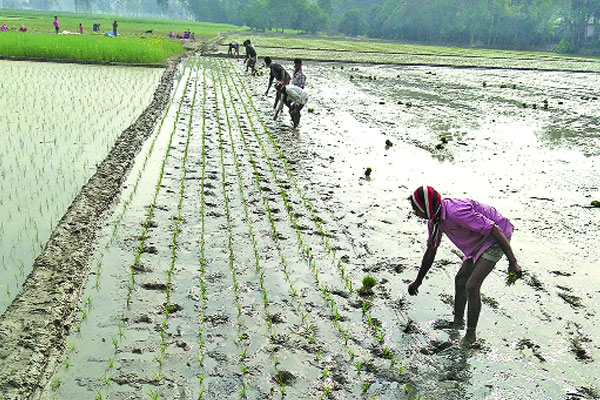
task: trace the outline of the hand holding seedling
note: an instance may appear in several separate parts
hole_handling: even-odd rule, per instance
[[[521,278],[523,274],[522,270],[516,261],[517,260],[512,260],[514,261],[509,262],[508,275],[506,279],[506,285],[509,286],[513,285],[517,280]]]

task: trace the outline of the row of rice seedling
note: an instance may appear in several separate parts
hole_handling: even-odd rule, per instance
[[[360,298],[354,289],[351,281],[341,259],[336,258],[335,249],[329,244],[329,236],[324,232],[322,220],[317,214],[316,209],[304,194],[290,170],[282,153],[255,106],[243,82],[238,76],[238,81],[245,91],[248,101],[254,109],[255,113],[270,141],[282,165],[288,178],[293,184],[306,207],[312,215],[311,219],[321,236],[326,251],[333,257],[334,263],[337,267],[344,285],[349,292],[354,292],[358,301]],[[329,304],[337,328],[346,344],[349,338],[349,332],[344,330],[338,322],[340,315],[337,307],[326,284],[320,283],[318,270],[312,248],[305,243],[295,217],[288,205],[287,196],[278,178],[265,148],[261,145],[265,157],[281,189],[281,195],[284,200],[290,221],[297,230],[298,242],[306,255],[317,284],[322,292],[324,298]],[[394,353],[385,343],[386,333],[382,331],[376,320],[370,316],[367,303],[363,303],[363,311],[369,324],[369,331],[379,344],[382,354],[390,360],[390,368],[396,367],[398,360]],[[401,365],[394,369],[401,377],[405,368]],[[360,362],[357,362],[357,369],[360,373]],[[354,354],[354,350],[349,349],[350,354]],[[415,389],[409,389],[412,394]],[[257,140],[261,140],[257,135]]]
[[[204,383],[206,375],[204,363],[206,352],[204,344],[205,338],[203,332],[206,316],[206,304],[208,300],[206,288],[206,268],[207,264],[206,253],[206,241],[205,237],[206,233],[205,225],[206,211],[205,186],[206,170],[206,108],[207,98],[206,75],[206,59],[202,57],[202,89],[203,93],[202,108],[202,128],[201,151],[201,185],[200,189],[201,205],[201,225],[199,247],[199,258],[200,272],[199,279],[201,294],[200,304],[198,305],[199,313],[198,344],[199,347],[196,359],[199,367],[198,379],[200,388],[199,390],[198,399],[202,399],[206,389]]]
[[[240,354],[238,358],[239,366],[241,373],[241,385],[239,391],[241,397],[245,399],[247,395],[246,380],[246,376],[248,369],[245,361],[250,340],[244,320],[242,317],[242,306],[240,298],[240,287],[237,275],[238,273],[234,264],[235,258],[233,244],[232,221],[230,206],[230,200],[227,188],[227,176],[224,157],[225,151],[223,136],[223,128],[221,124],[221,115],[219,111],[219,107],[217,81],[215,77],[215,66],[211,58],[211,74],[213,86],[215,94],[215,112],[216,116],[221,166],[221,185],[225,208],[228,254],[228,263],[231,274],[233,294],[237,311],[236,323],[237,327],[237,344],[240,350]],[[225,117],[231,136],[229,118],[227,114]],[[223,93],[221,89],[224,106],[226,101]],[[226,114],[228,110],[224,107]],[[218,76],[219,81],[221,76]]]
[[[126,285],[127,292],[126,297],[126,308],[129,309],[132,301],[133,290],[136,282],[136,268],[141,268],[141,256],[145,250],[144,246],[149,234],[149,230],[151,226],[150,222],[153,216],[165,171],[165,167],[170,156],[171,146],[177,128],[177,124],[182,107],[185,102],[189,84],[193,76],[193,71],[190,71],[188,75],[184,89],[175,114],[173,126],[170,132],[164,155],[163,155],[158,177],[153,196],[149,205],[146,217],[142,224],[142,228],[136,248],[133,262],[129,269],[129,279]],[[115,368],[114,355],[118,353],[120,341],[125,337],[126,323],[125,313],[122,311],[117,328],[117,335],[112,335],[113,355],[106,360],[107,367],[105,371],[105,374],[100,383],[107,385],[111,385],[111,375]],[[160,343],[161,354],[164,355],[164,343]],[[162,377],[160,369],[156,376],[158,382]],[[99,389],[97,395],[99,399],[103,396]],[[163,330],[166,325],[165,321],[161,325]],[[153,391],[151,397],[157,394]],[[192,65],[191,70],[194,70]]]
[[[312,249],[305,241],[301,230],[294,215],[289,197],[273,166],[268,153],[254,125],[252,118],[246,105],[246,101],[236,86],[234,86],[245,110],[256,139],[262,149],[263,157],[269,168],[275,181],[279,187],[280,191],[280,196],[285,206],[289,218],[296,233],[301,252],[307,260],[315,281],[317,287],[321,294],[323,300],[330,310],[331,315],[331,319],[341,341],[346,348],[346,352],[352,360],[355,355],[355,350],[347,344],[350,338],[350,330],[343,327],[341,323],[341,317],[338,306],[332,296],[331,288],[320,280],[320,271],[317,267],[315,254]],[[331,390],[331,386],[327,385],[323,385],[323,394],[328,395]],[[308,334],[309,341],[314,341],[314,335]],[[327,373],[324,369],[322,377],[326,377]],[[238,83],[242,86],[244,85],[242,81],[238,79]],[[231,80],[233,81],[233,76],[228,72]],[[307,333],[311,331],[309,323]],[[303,317],[303,323],[306,318]]]
[[[315,349],[317,361],[322,357],[322,351],[316,349],[326,347],[318,345],[314,325],[308,317],[310,313],[306,308],[297,290],[279,239],[280,234],[275,222],[269,199],[261,188],[261,177],[258,171],[257,162],[252,154],[242,128],[240,118],[236,108],[233,104],[234,97],[231,88],[231,84],[228,78],[227,66],[224,67],[221,61],[220,66],[227,88],[232,108],[236,118],[239,132],[242,142],[250,163],[254,172],[254,177],[256,188],[261,195],[267,216],[271,227],[271,231],[280,259],[280,263],[286,281],[289,287],[289,295],[293,298],[296,310],[300,317],[303,331],[303,336],[309,346]],[[264,270],[260,270],[260,284],[264,291],[265,307],[267,306],[267,295],[263,285],[264,277]],[[279,376],[280,389],[281,393],[285,394],[285,380]],[[325,367],[322,367],[319,375],[322,379],[327,375]],[[255,129],[248,115],[246,115],[253,129]],[[232,152],[235,152],[232,142]],[[270,328],[273,324],[269,322]],[[270,331],[271,335],[275,333]]]
[[[302,323],[306,324],[308,312],[304,313],[302,303],[299,298],[293,281],[287,269],[287,262],[281,250],[278,231],[277,231],[268,198],[261,189],[260,178],[254,159],[244,136],[239,114],[233,103],[233,97],[230,84],[228,80],[221,61],[218,61],[218,79],[226,115],[231,151],[237,176],[237,180],[244,212],[244,218],[247,223],[253,249],[256,271],[259,276],[259,286],[262,292],[263,306],[265,314],[265,320],[270,342],[268,347],[275,372],[275,379],[279,384],[280,393],[285,396],[286,390],[286,384],[281,371],[278,371],[279,363],[274,344],[276,333],[273,323],[273,316],[269,308],[270,302],[267,288],[265,284],[266,270],[261,264],[260,252],[255,234],[246,196],[244,192],[243,178],[239,161],[235,148],[234,140],[228,106],[232,109],[242,141],[254,173],[254,181],[258,194],[260,192],[271,227],[272,233],[280,258],[280,263],[283,267],[285,279],[290,289],[289,294],[295,299],[296,310],[302,317]],[[223,86],[223,80],[228,88],[226,92]],[[227,92],[229,103],[226,97]]]
[[[197,82],[199,71],[197,67],[198,59],[196,59],[192,67],[192,71],[196,67],[196,74],[194,81],[194,90],[191,102],[187,127],[187,131],[184,152],[181,164],[182,175],[180,179],[179,190],[179,198],[177,204],[177,214],[173,226],[171,245],[171,255],[170,264],[167,273],[167,279],[165,285],[165,289],[166,301],[164,309],[164,317],[159,328],[160,342],[160,353],[155,358],[158,364],[157,381],[160,382],[162,375],[162,362],[167,349],[166,331],[169,315],[173,310],[173,305],[171,300],[172,277],[175,266],[177,255],[178,241],[177,243],[182,218],[181,214],[185,189],[185,182],[187,174],[187,169],[188,151],[192,129],[193,114],[197,93]],[[156,396],[152,395],[153,398],[159,398],[156,392]]]

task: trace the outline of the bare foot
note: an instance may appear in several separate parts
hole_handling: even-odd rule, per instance
[[[476,340],[476,335],[468,332],[467,333],[461,342],[461,348],[465,350],[466,350],[470,349],[475,342]]]

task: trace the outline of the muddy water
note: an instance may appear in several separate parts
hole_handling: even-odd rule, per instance
[[[291,130],[286,112],[278,121],[271,121],[273,94],[263,97],[267,78],[245,76],[240,65],[218,59],[198,58],[186,69],[164,122],[140,153],[112,219],[107,222],[94,257],[90,279],[82,298],[82,313],[70,336],[61,367],[37,397],[48,399],[111,398],[232,398],[244,394],[251,398],[384,398],[490,398],[597,398],[598,316],[597,259],[598,213],[586,205],[599,196],[597,116],[600,104],[593,96],[600,86],[596,75],[366,66],[307,63],[309,103],[304,109],[300,129]],[[461,351],[452,332],[436,329],[436,320],[452,318],[453,277],[461,261],[446,240],[418,297],[408,298],[405,287],[416,275],[426,238],[426,227],[409,214],[406,198],[414,186],[429,183],[448,196],[466,196],[495,205],[517,228],[511,243],[528,276],[511,288],[504,287],[505,259],[483,285],[484,306],[479,326],[480,342],[475,350]],[[372,295],[360,296],[355,292],[366,273],[378,279]],[[443,149],[435,149],[442,135],[450,140]],[[364,177],[365,168],[373,168],[370,179]]]

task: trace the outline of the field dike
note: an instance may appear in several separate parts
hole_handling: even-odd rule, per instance
[[[31,399],[34,392],[44,386],[57,367],[60,355],[64,352],[66,340],[73,322],[82,289],[89,273],[89,263],[100,227],[115,200],[139,150],[154,128],[155,124],[169,100],[179,59],[170,60],[151,103],[135,122],[123,132],[106,158],[98,167],[96,172],[82,189],[57,226],[41,254],[35,260],[32,273],[28,278],[21,292],[0,318],[0,398],[5,399]]]

